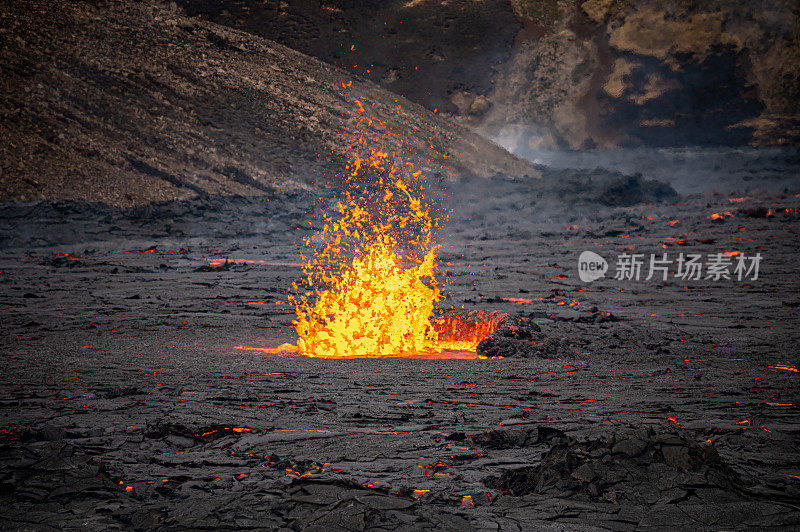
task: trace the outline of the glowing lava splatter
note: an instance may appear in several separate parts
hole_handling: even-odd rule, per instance
[[[355,356],[387,356],[424,350],[437,340],[430,324],[434,302],[441,297],[435,278],[435,247],[431,242],[433,224],[428,209],[424,207],[420,199],[412,195],[403,181],[398,179],[379,190],[338,202],[339,220],[327,219],[324,228],[308,241],[309,246],[316,238],[322,244],[304,264],[305,283],[312,289],[296,299],[298,350],[303,355],[341,358]],[[381,151],[370,161],[374,164],[381,161]]]
[[[422,172],[417,165],[389,148],[391,135],[386,123],[368,115],[363,104],[356,99],[357,107],[357,141],[347,167],[348,191],[338,203],[335,215],[324,215],[324,227],[304,243],[313,250],[309,257],[303,257],[303,280],[292,285],[297,295],[289,295],[296,311],[297,350],[301,355],[327,358],[417,356],[449,349],[472,350],[481,338],[455,338],[452,326],[438,329],[449,331],[440,343],[437,328],[431,323],[435,302],[442,298],[437,281],[436,246],[433,239],[438,222],[431,214],[431,207],[424,199],[425,184],[419,178]]]

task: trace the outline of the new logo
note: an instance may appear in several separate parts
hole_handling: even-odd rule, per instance
[[[602,256],[590,251],[583,251],[579,257],[578,264],[579,277],[582,281],[587,283],[602,278],[608,270],[608,263]]]

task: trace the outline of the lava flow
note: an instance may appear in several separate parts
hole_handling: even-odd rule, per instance
[[[280,346],[284,350],[296,350],[303,356],[331,358],[370,357],[430,357],[448,350],[472,351],[482,338],[494,330],[493,320],[442,318],[432,323],[435,303],[442,298],[437,279],[437,246],[432,239],[438,224],[422,194],[425,187],[416,165],[388,147],[391,137],[384,121],[365,115],[357,123],[358,136],[347,169],[346,181],[350,189],[337,204],[336,215],[325,215],[323,228],[304,242],[312,251],[308,257],[303,256],[303,278],[292,286],[295,291],[289,298],[296,311],[295,327],[298,335],[297,346]],[[357,116],[367,112],[358,100]]]

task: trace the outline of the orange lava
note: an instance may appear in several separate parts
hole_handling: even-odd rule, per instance
[[[473,359],[486,358],[479,355],[474,351],[474,346],[478,343],[468,342],[461,344],[457,342],[449,344],[443,341],[441,350],[433,351],[429,350],[409,353],[381,355],[373,355],[341,357],[339,358],[403,358],[426,359],[430,360],[443,358],[468,360]],[[273,354],[278,354],[297,353],[298,349],[296,345],[287,343],[275,348],[268,348],[242,345],[233,347],[236,349],[263,352]],[[311,357],[314,358],[335,358],[333,357]]]
[[[506,314],[499,312],[488,313],[480,311],[474,311],[464,314],[448,313],[436,319],[433,324],[437,337],[437,343],[440,350],[469,351],[474,351],[480,341],[490,334],[496,329],[499,322]]]
[[[425,197],[424,163],[407,155],[401,140],[394,139],[386,121],[371,115],[372,107],[355,98],[350,113],[357,122],[351,150],[343,179],[345,185],[334,214],[324,214],[320,230],[305,241],[309,256],[302,256],[302,278],[294,283],[287,301],[295,307],[297,342],[269,348],[240,345],[234,348],[269,353],[296,353],[302,356],[320,358],[408,357],[413,358],[479,358],[474,349],[484,337],[495,330],[499,317],[480,313],[458,316],[447,314],[434,319],[435,303],[443,298],[437,281],[438,265],[434,237],[438,224]],[[531,300],[508,298],[523,305]],[[213,264],[222,264],[222,259],[207,260]],[[233,262],[260,262],[241,259]]]
[[[796,367],[786,364],[782,364],[784,365],[772,365],[768,366],[768,368],[777,369],[788,371],[796,373],[799,371]]]
[[[297,346],[293,344],[288,343],[284,343],[277,347],[273,348],[269,348],[249,346],[243,345],[235,346],[234,349],[257,351],[274,354],[288,352],[297,352]]]
[[[502,300],[510,302],[517,304],[528,304],[532,303],[532,299],[522,298],[506,297],[508,298],[502,298]],[[566,278],[566,276],[558,276],[561,278]]]
[[[710,215],[706,217],[713,220],[723,220],[727,217],[730,217],[734,215],[731,212],[727,211],[723,212],[713,213]]]
[[[338,202],[338,220],[328,219],[322,230],[314,236],[324,247],[315,249],[303,268],[307,291],[294,300],[297,317],[295,324],[298,335],[297,347],[301,354],[313,357],[383,356],[423,351],[436,341],[430,323],[436,301],[441,297],[436,281],[436,247],[432,243],[433,224],[428,209],[401,179],[397,179],[376,192],[367,192],[355,197],[348,194],[347,202]],[[383,165],[388,153],[377,150],[371,156],[370,165]]]
[[[448,350],[473,350],[478,342],[475,325],[465,338],[455,338],[447,322],[432,323],[435,303],[442,298],[437,279],[437,246],[433,239],[439,221],[431,215],[431,207],[424,198],[421,164],[392,149],[391,133],[385,122],[369,115],[361,102],[356,98],[357,133],[345,176],[349,187],[337,205],[337,214],[323,216],[323,228],[305,242],[311,253],[304,258],[303,278],[292,286],[295,292],[288,296],[296,311],[297,351],[302,356],[326,358],[389,357],[439,358]],[[448,331],[440,338],[437,328]]]

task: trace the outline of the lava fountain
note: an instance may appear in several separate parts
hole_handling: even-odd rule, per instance
[[[289,300],[295,306],[296,318],[294,322],[298,337],[296,346],[284,345],[308,357],[340,358],[401,356],[414,357],[434,356],[448,350],[473,351],[479,341],[493,330],[495,320],[477,315],[462,319],[452,315],[434,320],[434,305],[442,296],[437,280],[437,247],[434,236],[438,223],[424,197],[425,184],[417,164],[390,148],[391,133],[385,121],[368,116],[364,105],[357,101],[357,139],[347,165],[346,188],[334,214],[324,215],[323,228],[304,242],[311,253],[303,257],[303,277],[293,284]]]
[[[441,296],[436,281],[436,247],[431,243],[432,223],[429,212],[418,197],[413,196],[404,182],[398,179],[376,191],[368,192],[337,203],[339,220],[327,219],[323,229],[308,241],[307,246],[318,240],[322,244],[309,258],[304,257],[304,282],[311,289],[294,300],[297,317],[295,324],[298,335],[297,349],[301,355],[337,358],[372,356],[385,356],[423,351],[437,340],[430,322],[435,303]],[[401,240],[410,233],[414,236],[408,241]],[[380,158],[382,151],[373,157]]]

